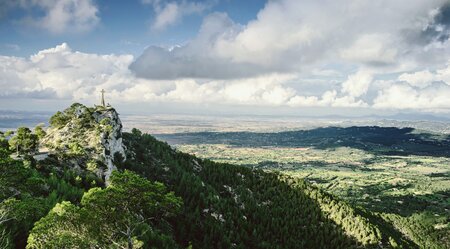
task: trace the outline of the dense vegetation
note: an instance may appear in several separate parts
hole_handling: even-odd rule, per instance
[[[412,248],[416,246],[405,239],[390,225],[381,219],[361,209],[356,209],[301,180],[280,175],[228,164],[221,164],[206,160],[202,160],[190,155],[174,151],[166,144],[158,141],[149,135],[134,131],[124,136],[128,150],[128,160],[120,167],[135,171],[149,179],[163,182],[184,200],[183,212],[174,226],[177,241],[183,245],[193,244],[194,248],[337,248],[393,246]]]
[[[14,152],[9,143],[39,139],[44,131],[39,129],[25,131],[22,135],[0,134],[0,248],[215,248],[416,248],[423,244],[411,241],[408,237],[419,231],[403,224],[404,220],[394,215],[383,216],[345,202],[299,178],[248,167],[210,161],[174,150],[169,145],[135,129],[130,133],[123,133],[123,141],[127,149],[125,162],[121,156],[115,156],[115,164],[118,168],[111,177],[108,185],[87,167],[75,167],[73,162],[86,155],[78,156],[70,146],[43,160],[35,160],[31,151],[25,151],[19,161],[9,157]],[[51,121],[53,128],[68,126],[67,111],[54,116]],[[75,120],[89,132],[83,121],[92,122],[90,117]],[[435,244],[429,244],[426,248],[440,248]],[[72,153],[69,157],[62,156],[66,151]],[[408,233],[402,231],[403,227],[411,228]]]
[[[9,157],[10,153],[6,144],[2,143],[0,150],[0,226],[0,248],[9,248],[15,246],[22,249],[25,246],[28,235],[35,222],[45,215],[56,203],[67,200],[77,204],[83,193],[91,185],[83,183],[86,178],[83,179],[70,170],[60,171],[48,161],[44,164],[35,162],[31,156],[22,161],[18,161],[14,160]]]
[[[146,245],[151,245],[156,248],[172,248],[176,245],[171,236],[170,227],[167,223],[168,219],[175,215],[181,206],[181,200],[165,190],[164,184],[152,183],[128,171],[121,173],[116,171],[111,178],[111,184],[105,188],[93,188],[84,194],[81,200],[80,207],[66,201],[58,204],[43,218],[36,223],[28,240],[27,248],[87,248],[91,247],[102,248],[112,247],[119,248],[137,248]]]
[[[138,246],[161,248],[186,247],[191,245],[195,248],[331,248],[376,247],[380,244],[403,245],[407,247],[409,242],[396,235],[387,224],[375,225],[365,211],[357,210],[346,204],[299,180],[261,171],[253,171],[248,168],[199,160],[192,156],[174,151],[166,144],[159,142],[151,136],[135,131],[130,134],[124,134],[129,158],[121,167],[137,173],[152,181],[145,180],[131,172],[117,173],[112,177],[111,185],[105,188],[91,188],[84,175],[78,176],[68,168],[64,169],[63,165],[55,165],[58,161],[54,158],[35,163],[33,159],[18,161],[10,159],[8,147],[2,148],[1,178],[2,194],[1,210],[6,214],[1,224],[4,234],[2,243],[24,248],[27,239],[29,248],[84,248],[89,245],[103,246],[107,244],[118,248],[128,243]],[[153,183],[154,179],[164,183],[169,190],[175,191],[175,195],[168,193],[162,184]]]
[[[391,223],[396,229],[422,248],[450,248],[450,201],[450,157],[440,156],[450,151],[448,135],[430,134],[406,129],[371,127],[352,127],[350,128],[326,128],[308,131],[271,133],[207,133],[173,134],[161,136],[176,144],[176,148],[184,152],[219,162],[237,164],[256,169],[281,172],[292,177],[304,179],[314,185],[346,200],[354,206],[361,206],[370,211],[377,214],[387,222]],[[287,134],[304,134],[293,139]],[[436,153],[430,148],[439,148]]]

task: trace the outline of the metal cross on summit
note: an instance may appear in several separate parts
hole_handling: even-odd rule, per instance
[[[103,88],[101,91],[101,106],[106,107],[104,97],[105,90]]]

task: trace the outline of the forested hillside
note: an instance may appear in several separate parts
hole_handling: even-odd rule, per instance
[[[173,227],[177,240],[184,245],[191,243],[197,248],[337,248],[366,247],[370,248],[387,247],[415,248],[414,244],[404,238],[390,225],[380,218],[361,209],[357,209],[310,185],[300,179],[296,179],[274,173],[267,173],[261,170],[254,170],[244,167],[227,164],[221,164],[206,160],[201,160],[191,155],[174,151],[165,143],[160,142],[150,135],[135,131],[124,134],[125,145],[128,149],[128,160],[119,168],[132,170],[149,179],[163,182],[184,200],[183,212]]]
[[[100,138],[107,141],[111,134],[123,140],[126,156],[115,152],[113,164],[117,169],[105,186],[105,175],[90,164],[87,156],[95,150],[86,153],[77,146],[59,146],[66,141],[57,141],[58,151],[50,154],[44,159],[38,159],[34,153],[39,132],[23,129],[21,135],[1,134],[0,163],[0,248],[327,248],[414,248],[418,246],[400,234],[397,223],[388,223],[378,215],[346,203],[300,179],[229,164],[221,164],[176,151],[166,144],[133,128],[131,133],[108,133],[111,129],[99,130],[97,123],[106,124],[110,121],[94,120],[85,116],[93,115],[99,110],[82,108],[82,113],[69,111],[56,114],[65,122],[56,125],[65,131],[64,137],[75,138],[70,132],[90,132],[96,128]],[[102,157],[97,157],[95,161],[100,169],[106,167]],[[11,158],[14,149],[18,154]]]

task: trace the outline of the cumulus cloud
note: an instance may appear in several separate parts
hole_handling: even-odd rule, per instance
[[[203,80],[191,79],[153,80],[138,78],[128,69],[133,60],[133,55],[106,55],[90,54],[72,50],[68,44],[64,43],[55,47],[39,51],[28,58],[5,56],[0,56],[0,97],[5,98],[42,98],[67,99],[77,101],[97,99],[99,90],[104,88],[112,98],[127,102],[150,102],[154,101],[163,102],[208,103],[235,105],[278,106],[303,106],[300,100],[304,98],[309,99],[318,98],[313,96],[302,96],[293,88],[287,84],[298,80],[298,74],[271,74],[241,79],[221,80],[213,79]],[[324,93],[321,100],[311,102],[311,106],[362,106],[361,102],[354,97],[340,96],[336,91]]]
[[[400,81],[404,81],[413,86],[421,88],[424,88],[432,84],[432,83],[435,79],[436,78],[434,74],[433,74],[428,70],[423,70],[425,71],[420,71],[412,73],[405,73],[401,74],[398,78]]]
[[[201,29],[197,36],[185,45],[169,50],[151,46],[132,64],[131,68],[137,76],[152,79],[199,78],[224,79],[251,77],[273,73],[283,73],[304,72],[325,64],[335,63],[362,66],[386,73],[394,73],[422,68],[424,63],[434,66],[444,63],[450,53],[448,38],[442,32],[446,31],[447,0],[412,1],[406,0],[392,1],[348,0],[345,4],[330,0],[323,1],[305,0],[280,0],[268,2],[258,14],[256,19],[244,25],[233,22],[226,14],[215,13],[205,18]],[[423,36],[425,31],[432,28],[440,34],[428,34],[435,37],[419,44],[416,40]]]
[[[151,26],[152,30],[159,31],[163,30],[172,25],[180,21],[183,17],[194,14],[198,14],[203,12],[210,7],[216,3],[214,1],[200,2],[196,2],[188,1],[184,0],[180,2],[173,1],[153,0],[142,0],[141,2],[144,4],[150,5],[154,8],[155,16]]]
[[[399,76],[397,80],[408,83],[410,86],[418,88],[425,88],[430,86],[436,82],[442,82],[450,86],[450,60],[445,67],[441,68],[434,71],[426,70],[409,73],[404,73]]]
[[[294,107],[367,107],[368,105],[363,101],[352,96],[345,95],[343,96],[338,96],[338,92],[335,90],[325,91],[322,96],[295,96],[289,100],[288,105]]]
[[[344,3],[332,0],[278,0],[268,2],[255,19],[245,24],[235,23],[226,13],[213,13],[205,17],[197,35],[183,45],[174,46],[169,49],[151,45],[137,59],[130,55],[110,55],[91,54],[74,51],[65,43],[55,47],[40,51],[28,58],[0,56],[0,97],[49,98],[79,100],[96,98],[100,89],[105,88],[111,97],[126,102],[154,102],[212,103],[232,105],[283,106],[295,108],[306,107],[355,107],[389,109],[406,109],[449,112],[450,86],[450,8],[447,0],[412,1],[408,0],[391,1],[349,0]],[[99,21],[97,8],[92,0],[22,0],[16,3],[23,7],[41,9],[41,15],[29,17],[33,24],[55,33],[60,33],[72,30],[79,32],[92,29]],[[192,14],[203,12],[216,1],[207,2],[151,0],[141,0],[143,4],[151,5],[156,14],[153,24],[153,30],[162,30]]]
[[[18,21],[25,25],[43,29],[55,34],[70,33],[77,33],[90,31],[97,26],[100,21],[98,14],[98,8],[93,0],[22,0],[18,1],[12,1],[13,4],[8,5],[10,9],[15,8],[24,8],[29,14],[21,20]],[[10,2],[9,0],[5,2]]]
[[[372,83],[373,79],[372,73],[362,70],[354,74],[348,76],[348,78],[342,85],[342,92],[347,93],[351,96],[354,97],[359,97],[367,93],[368,90],[371,83]]]
[[[214,51],[215,47],[214,40],[219,37],[232,36],[240,30],[240,27],[234,23],[226,14],[216,13],[207,17],[200,30],[198,35],[192,42],[185,46],[178,46],[171,49],[167,49],[155,46],[148,47],[144,52],[129,68],[139,77],[153,79],[201,78],[226,79],[235,78],[239,78],[256,75],[263,70],[261,66],[247,63],[234,62],[227,58],[222,58],[217,56],[217,52]]]
[[[33,93],[47,93],[46,98],[80,98],[103,87],[112,88],[119,88],[123,82],[129,80],[127,77],[129,63],[134,59],[129,55],[104,55],[88,54],[77,52],[73,52],[67,44],[64,43],[58,46],[41,51],[27,58],[0,56],[0,87],[2,88],[1,95],[4,97],[27,96],[33,95]]]
[[[397,79],[386,82],[373,101],[373,107],[387,109],[408,109],[428,111],[441,111],[448,112],[450,109],[450,60],[446,66],[433,71],[427,70],[401,74]]]
[[[384,90],[380,91],[378,96],[375,98],[373,106],[374,108],[393,109],[406,109],[426,111],[443,111],[447,112],[450,108],[450,86],[442,83],[436,83],[430,86],[420,89],[414,88],[408,85],[400,84],[395,84]]]
[[[354,62],[361,62],[365,64],[374,65],[372,66],[394,64],[396,59],[398,55],[398,51],[396,47],[394,42],[389,34],[376,33],[374,34],[366,34],[362,35],[353,43],[348,48],[344,48],[341,52],[340,56],[344,59]]]
[[[251,77],[232,79],[198,79],[188,78],[164,80],[138,78],[129,68],[135,58],[131,55],[92,54],[75,51],[64,43],[55,47],[43,50],[27,58],[7,56],[0,56],[0,98],[52,99],[65,99],[75,101],[92,101],[97,99],[100,89],[106,89],[110,98],[126,103],[143,103],[147,102],[212,104],[250,106],[307,107],[349,107],[391,109],[407,109],[433,111],[450,111],[450,62],[444,67],[424,73],[431,74],[430,81],[423,79],[418,83],[414,81],[414,73],[400,75],[398,79],[384,80],[373,79],[372,71],[362,68],[335,84],[335,89],[330,89],[310,95],[297,89],[297,85],[302,81],[302,75],[295,73],[273,73]],[[337,74],[317,69],[318,76],[333,77]],[[372,89],[378,89],[377,93],[367,94]]]
[[[144,79],[176,82],[174,88],[160,97],[189,101],[216,99],[224,103],[253,104],[299,107],[358,107],[388,109],[408,109],[434,111],[449,110],[450,65],[443,66],[450,56],[450,5],[447,0],[411,1],[407,0],[391,1],[349,0],[344,3],[328,0],[323,1],[305,0],[280,0],[268,2],[255,19],[246,24],[236,23],[224,13],[214,13],[206,17],[197,36],[184,45],[169,49],[153,46],[148,47],[129,67],[136,77]],[[328,88],[314,94],[302,93],[301,83],[309,80],[321,82],[321,89],[329,81]],[[338,72],[331,75],[313,72]],[[312,79],[304,79],[305,75],[313,75]]]

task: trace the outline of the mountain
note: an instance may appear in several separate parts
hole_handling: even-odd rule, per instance
[[[217,163],[179,152],[148,134],[143,134],[134,128],[131,133],[122,133],[120,117],[112,107],[86,107],[80,104],[75,104],[67,109],[52,116],[47,133],[39,142],[49,150],[48,157],[40,161],[28,154],[21,160],[12,159],[7,137],[4,133],[0,140],[0,224],[0,248],[229,248],[414,248],[419,247],[402,235],[401,231],[375,213],[351,205],[298,178],[234,165]]]

